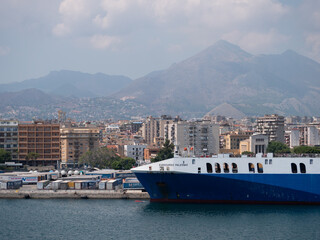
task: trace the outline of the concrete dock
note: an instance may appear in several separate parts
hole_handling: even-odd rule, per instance
[[[150,199],[148,192],[137,191],[131,190],[132,191],[116,190],[118,191],[112,190],[39,190],[34,186],[23,186],[22,188],[15,190],[0,190],[0,198],[15,199],[48,199]]]

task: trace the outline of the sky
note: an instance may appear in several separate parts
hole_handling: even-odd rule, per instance
[[[320,62],[320,0],[180,0],[20,0],[0,0],[0,83],[7,83],[45,76],[51,71],[64,69],[92,73],[99,72],[114,75],[124,75],[134,79],[141,77],[153,71],[164,69],[197,53],[222,39],[230,42],[253,54],[278,54],[290,49]]]

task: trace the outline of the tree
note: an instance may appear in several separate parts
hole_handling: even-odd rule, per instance
[[[273,141],[268,144],[267,151],[269,153],[290,153],[290,148],[288,146],[281,142]]]
[[[175,157],[174,156],[173,152],[174,150],[174,144],[172,143],[167,139],[164,144],[163,146],[160,150],[156,157],[151,160],[152,162],[156,162],[167,159]]]
[[[294,147],[293,152],[297,154],[303,154],[316,153],[320,153],[320,149],[319,147],[303,146],[296,146],[298,147]]]
[[[26,159],[28,161],[32,160],[33,161],[33,165],[35,165],[35,160],[36,162],[37,158],[39,158],[40,155],[39,154],[34,152],[31,152],[27,154]]]
[[[92,166],[90,167],[107,168],[111,168],[112,166],[113,161],[119,158],[114,150],[106,148],[107,147],[103,147],[101,148],[95,149],[91,151],[90,150],[81,156],[79,160],[79,164],[84,164]]]
[[[256,155],[252,152],[248,151],[245,151],[240,154],[243,155],[253,156]]]
[[[112,166],[113,169],[120,170],[128,170],[130,169],[135,165],[136,161],[132,158],[127,157],[121,158],[119,157],[117,160],[113,161]]]
[[[12,160],[11,153],[3,149],[0,149],[0,163],[4,163],[8,161],[11,161]]]

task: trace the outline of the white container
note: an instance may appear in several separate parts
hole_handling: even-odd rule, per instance
[[[41,180],[43,181],[39,181],[37,184],[37,189],[41,190],[45,188],[50,182],[49,180]]]
[[[102,180],[101,182],[100,180],[99,186],[99,190],[106,190],[106,186],[107,180]]]
[[[56,190],[60,189],[60,187],[62,180],[57,180],[53,182],[52,183],[52,190]]]

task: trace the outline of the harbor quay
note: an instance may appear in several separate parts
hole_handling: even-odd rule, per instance
[[[101,170],[88,172],[80,171],[71,171],[67,172],[63,170],[62,171],[40,172],[14,172],[0,173],[0,198],[52,199],[56,198],[87,199],[148,199],[149,195],[131,171]]]
[[[32,188],[23,186],[21,189],[0,190],[0,198],[13,199],[150,199],[149,194],[140,190],[38,190],[34,184]]]

